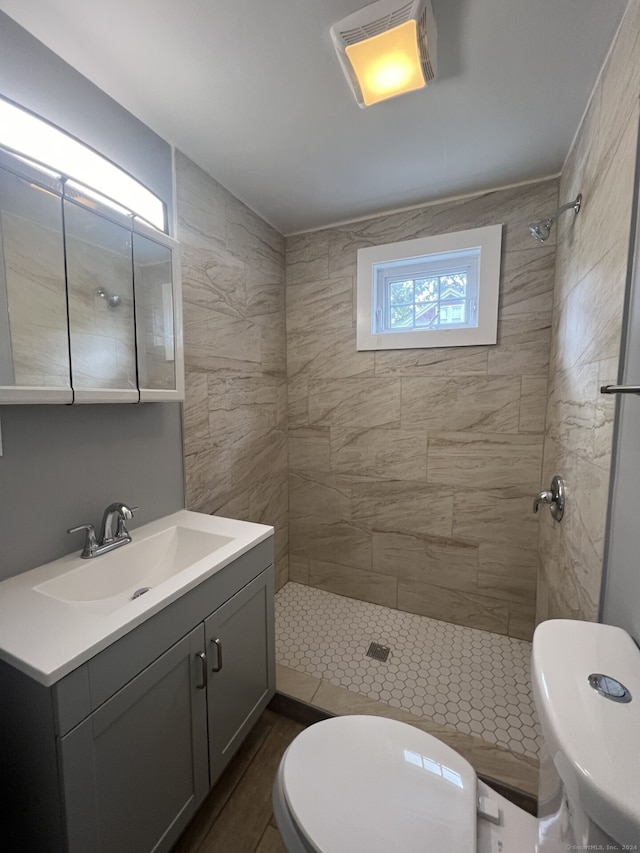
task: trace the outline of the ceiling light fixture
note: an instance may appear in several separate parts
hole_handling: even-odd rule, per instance
[[[436,77],[436,29],[430,0],[414,0],[403,4],[395,0],[380,0],[346,17],[331,27],[331,35],[340,63],[358,104],[362,108],[401,94],[423,88]]]

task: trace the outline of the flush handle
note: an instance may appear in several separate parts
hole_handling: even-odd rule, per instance
[[[549,490],[542,491],[534,498],[533,505],[533,512],[537,514],[540,504],[548,504],[553,518],[557,521],[561,521],[564,512],[566,493],[564,481],[560,476],[554,476]]]

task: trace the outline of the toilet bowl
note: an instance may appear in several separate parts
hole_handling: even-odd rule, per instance
[[[610,626],[554,619],[539,626],[534,637],[532,667],[535,700],[546,745],[541,763],[539,815],[534,818],[483,783],[467,760],[438,739],[413,726],[387,718],[357,715],[331,718],[309,727],[294,739],[282,758],[273,787],[274,817],[288,853],[490,853],[565,853],[569,849],[637,850],[640,845],[640,652],[626,632]],[[634,701],[622,703],[595,690],[589,679],[595,671],[624,683]]]
[[[274,785],[274,815],[288,853],[414,853],[479,850],[483,853],[498,853],[498,847],[491,847],[496,819],[503,818],[503,828],[508,822],[513,851],[534,850],[537,820],[516,807],[478,780],[472,766],[459,754],[434,737],[414,727],[391,719],[368,716],[335,717],[309,727],[294,740],[283,757]],[[481,831],[483,844],[477,845],[477,832]]]

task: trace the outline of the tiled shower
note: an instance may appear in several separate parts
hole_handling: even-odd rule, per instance
[[[185,405],[186,499],[190,508],[275,524],[278,586],[302,587],[353,600],[355,608],[369,605],[459,627],[464,632],[489,631],[492,644],[529,642],[537,616],[595,618],[600,587],[614,402],[598,395],[599,385],[616,379],[639,111],[640,70],[634,61],[640,30],[640,2],[632,0],[624,26],[604,68],[561,176],[284,238],[180,154],[177,161],[179,237],[183,245],[187,398]],[[497,346],[357,353],[355,349],[355,277],[357,248],[496,223],[504,224]],[[532,513],[531,500],[558,473],[569,483],[568,508],[561,526]],[[579,217],[561,219],[547,244],[534,243],[526,225],[582,191],[584,202]],[[400,663],[406,654],[390,630],[389,641]],[[450,670],[449,682],[461,688],[460,673]]]

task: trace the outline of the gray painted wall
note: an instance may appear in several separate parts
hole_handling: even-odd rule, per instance
[[[81,548],[82,536],[69,537],[64,529],[85,522],[99,523],[104,506],[117,499],[141,506],[132,527],[184,507],[184,495],[180,404],[164,404],[79,406],[20,406],[0,408],[4,455],[0,460],[0,578],[12,575]],[[169,223],[173,218],[172,147],[2,13],[0,13],[0,94],[20,103],[78,137],[133,174],[168,203]]]
[[[4,456],[0,458],[0,578],[8,577],[82,548],[83,534],[67,535],[66,528],[89,522],[99,526],[104,508],[116,499],[140,507],[129,527],[131,528],[184,507],[181,426],[181,406],[175,403],[149,403],[145,404],[107,404],[83,406],[3,406],[0,411]]]

